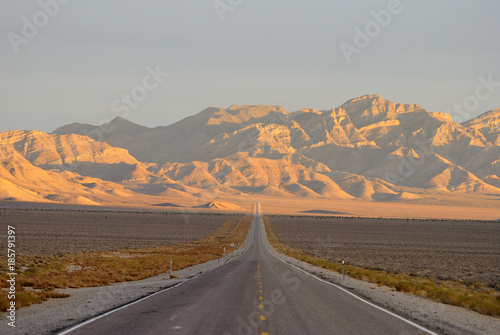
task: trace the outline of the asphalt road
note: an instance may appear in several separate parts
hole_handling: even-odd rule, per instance
[[[288,335],[301,334],[426,334],[430,333],[350,295],[340,289],[308,275],[278,259],[269,252],[263,242],[261,220],[257,214],[254,224],[255,233],[253,241],[246,253],[223,266],[207,272],[176,287],[116,311],[69,332],[71,334],[211,334],[284,334]]]

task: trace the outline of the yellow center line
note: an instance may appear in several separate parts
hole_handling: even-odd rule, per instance
[[[261,280],[260,265],[260,261],[258,258],[257,263],[257,278],[259,290],[259,300],[263,300],[263,293]],[[260,314],[260,320],[262,321],[266,320],[266,317],[262,314]],[[262,332],[259,326],[259,331],[261,335],[268,335],[268,332]],[[263,310],[264,306],[263,304],[258,304],[259,308]]]

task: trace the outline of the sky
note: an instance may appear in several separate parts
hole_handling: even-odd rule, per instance
[[[306,107],[322,110],[338,107],[347,100],[366,94],[379,94],[385,99],[401,103],[417,103],[430,111],[449,112],[456,121],[461,122],[500,106],[500,44],[498,40],[500,1],[422,0],[357,1],[333,0],[105,0],[40,0],[36,1],[0,0],[0,130],[31,129],[50,132],[60,126],[73,122],[103,124],[118,116],[148,127],[168,125],[211,106],[227,108],[232,105],[257,104],[280,105],[292,112]]]

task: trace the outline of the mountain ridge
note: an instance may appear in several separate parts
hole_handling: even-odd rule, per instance
[[[74,123],[57,128],[50,134],[34,131],[12,131],[0,133],[0,159],[4,168],[0,176],[0,198],[41,199],[52,201],[59,199],[84,202],[80,195],[94,203],[105,202],[97,190],[119,197],[132,197],[136,195],[197,197],[204,196],[255,194],[276,196],[345,199],[411,201],[421,198],[418,194],[429,191],[500,195],[500,109],[490,111],[461,124],[454,122],[449,115],[426,110],[418,104],[402,104],[383,99],[378,95],[364,95],[347,101],[339,107],[320,111],[309,108],[291,112],[277,105],[234,105],[227,108],[210,107],[171,125],[152,128],[142,126],[119,117],[101,126]],[[51,193],[51,181],[57,175],[73,191],[65,193],[59,186]],[[20,170],[29,171],[40,179],[30,182]],[[87,181],[75,185],[74,180]],[[17,164],[15,168],[7,163]]]

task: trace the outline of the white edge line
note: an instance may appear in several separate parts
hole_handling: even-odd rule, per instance
[[[370,302],[335,284],[320,278],[292,264],[287,262],[279,257],[273,254],[265,242],[264,245],[271,255],[288,265],[320,281],[337,288],[359,300],[371,306],[384,312],[405,322],[429,334],[434,335],[438,335],[438,334],[415,323],[403,317],[385,309]],[[264,232],[265,234],[265,229]]]
[[[232,258],[226,262],[213,268],[211,268],[198,274],[194,276],[184,280],[169,287],[156,292],[121,306],[117,308],[111,310],[105,313],[94,317],[61,332],[56,334],[61,335],[65,335],[70,333],[73,331],[93,322],[120,310],[128,307],[145,300],[156,295],[177,287],[206,273],[217,268],[219,268],[227,264],[231,261],[240,257],[246,253],[254,240],[252,234],[251,240],[241,254],[237,256]]]

